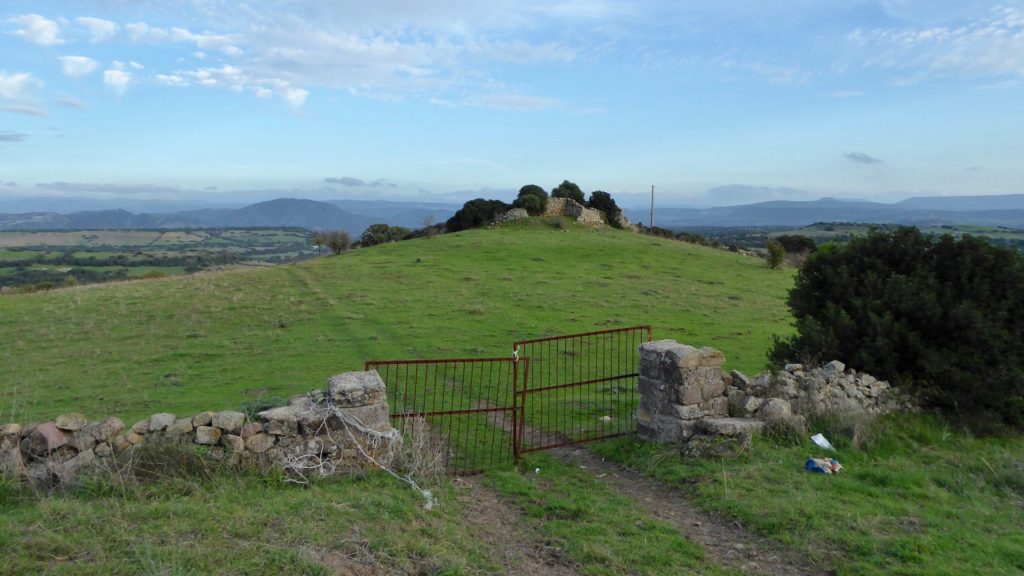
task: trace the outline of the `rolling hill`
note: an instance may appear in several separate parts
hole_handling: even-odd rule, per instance
[[[330,374],[360,368],[367,358],[504,356],[515,339],[653,322],[656,336],[721,346],[735,367],[753,372],[762,366],[771,335],[789,332],[790,317],[783,301],[792,278],[789,272],[767,270],[759,259],[673,241],[610,230],[588,231],[570,224],[564,230],[533,222],[389,244],[271,269],[244,270],[0,297],[0,325],[9,344],[0,348],[6,386],[0,397],[0,420],[49,417],[74,408],[92,414],[116,414],[129,419],[160,409],[181,413],[234,406],[250,395],[288,396],[321,384]]]

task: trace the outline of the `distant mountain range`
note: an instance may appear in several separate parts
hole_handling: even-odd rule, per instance
[[[135,213],[120,209],[83,211],[69,213],[47,212],[33,212],[17,214],[0,214],[0,230],[134,229],[254,227],[299,227],[314,230],[343,230],[358,236],[370,225],[377,223],[414,228],[422,227],[428,220],[434,223],[444,222],[462,206],[433,203],[411,203],[380,201],[339,200],[326,202],[303,199],[281,198],[238,208],[207,208],[174,212]]]
[[[910,198],[894,204],[827,198],[811,201],[772,201],[734,206],[707,208],[695,208],[655,207],[654,225],[666,228],[782,226],[789,227],[801,227],[820,222],[852,222],[876,224],[898,224],[924,226],[963,224],[1024,228],[1024,194],[997,196],[925,197]],[[626,209],[626,214],[632,221],[649,224],[649,210]]]
[[[224,207],[195,209],[172,212],[130,212],[122,209],[94,210],[65,213],[44,211],[15,214],[0,214],[0,230],[127,229],[234,227],[299,227],[314,230],[345,230],[356,236],[376,222],[419,229],[427,222],[443,223],[462,206],[440,203],[356,200],[315,201],[306,199],[280,198],[238,208]],[[773,201],[709,208],[655,207],[655,225],[667,228],[784,226],[801,227],[820,222],[848,222],[929,226],[960,224],[996,226],[1024,229],[1024,194],[997,196],[917,197],[892,204],[864,201],[827,198],[811,201]],[[633,221],[648,224],[649,210],[627,209],[626,214]]]

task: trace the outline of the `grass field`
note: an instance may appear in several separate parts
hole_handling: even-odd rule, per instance
[[[73,288],[51,292],[0,297],[0,366],[0,421],[29,422],[77,409],[94,418],[116,413],[130,423],[157,410],[185,415],[208,409],[230,409],[259,396],[286,396],[322,386],[330,374],[361,369],[364,359],[504,356],[515,339],[651,323],[656,337],[721,348],[732,367],[751,373],[761,370],[772,335],[791,331],[784,302],[793,272],[768,270],[760,260],[671,240],[532,222],[391,244],[286,266]],[[426,512],[418,495],[381,473],[298,488],[276,478],[211,472],[128,487],[101,481],[64,495],[36,495],[9,483],[0,483],[0,573],[329,574],[337,558],[366,558],[386,573],[481,574],[500,572],[500,551],[479,536],[483,529],[467,512],[465,484],[446,480],[433,487],[442,505]],[[761,438],[734,460],[682,461],[674,451],[623,439],[595,446],[599,453],[681,487],[706,508],[728,515],[840,574],[1013,574],[1024,570],[1024,444],[1018,439],[974,439],[924,417],[882,421],[861,447],[854,448],[848,428],[821,422],[847,470],[834,478],[804,473],[803,460],[818,451],[803,438]],[[526,457],[521,468],[492,471],[482,481],[516,512],[514,530],[581,574],[729,574],[664,524],[645,516],[607,485],[546,453]]]

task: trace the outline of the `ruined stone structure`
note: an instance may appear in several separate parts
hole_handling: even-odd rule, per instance
[[[159,443],[198,448],[214,458],[228,461],[278,467],[295,474],[332,474],[374,467],[373,461],[386,466],[401,437],[390,424],[384,383],[376,372],[349,372],[329,378],[328,390],[317,390],[292,398],[288,405],[260,412],[252,421],[238,411],[202,412],[190,417],[181,417],[168,413],[155,414],[128,427],[116,417],[90,422],[81,414],[65,414],[53,420],[24,427],[13,423],[0,427],[0,474],[24,478],[41,487],[70,484],[81,475],[103,467],[117,457],[147,443]]]
[[[547,208],[542,216],[567,216],[575,219],[578,223],[588,226],[599,226],[605,224],[604,214],[598,210],[585,207],[574,200],[567,198],[555,198],[553,197],[548,200]]]
[[[722,439],[746,439],[761,430],[767,422],[784,421],[802,427],[806,416],[826,413],[879,414],[894,410],[899,406],[889,385],[868,375],[846,370],[842,362],[834,361],[820,368],[805,371],[801,365],[788,365],[777,374],[763,373],[752,379],[737,371],[727,373],[720,369],[726,359],[722,353],[712,348],[698,349],[669,340],[661,340],[640,346],[638,432],[641,438],[664,443],[681,442],[684,453],[702,454]]]

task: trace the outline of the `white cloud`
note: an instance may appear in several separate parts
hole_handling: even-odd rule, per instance
[[[145,68],[145,66],[135,61],[130,61],[128,65],[132,68],[137,70],[141,70]]]
[[[181,76],[174,74],[167,75],[163,74],[156,74],[155,77],[158,82],[165,85],[179,87],[188,86],[190,82]]]
[[[62,66],[62,70],[65,75],[75,78],[85,76],[93,72],[98,67],[99,63],[91,58],[83,56],[64,56],[59,58]]]
[[[861,49],[872,51],[864,66],[888,70],[901,74],[893,82],[898,85],[908,85],[934,78],[957,77],[1024,77],[1024,8],[1017,6],[999,6],[990,10],[986,16],[955,25],[913,28],[859,29],[847,36],[848,41]]]
[[[92,17],[79,17],[74,20],[88,29],[93,43],[100,42],[113,36],[116,32],[118,28],[116,23],[108,20]]]
[[[193,53],[194,57],[199,60],[204,60],[207,56],[206,52],[201,51],[197,51]]]
[[[64,42],[60,37],[60,26],[56,21],[50,20],[37,14],[26,14],[7,19],[7,22],[22,26],[13,32],[14,35],[20,36],[31,42],[42,45],[52,45],[61,44]]]
[[[301,107],[309,94],[307,90],[299,88],[289,87],[284,90],[283,97],[288,104],[294,107]]]
[[[114,68],[105,70],[103,74],[103,79],[104,83],[112,88],[119,95],[124,93],[132,82],[133,78],[131,73],[123,70]]]
[[[0,69],[0,99],[13,100],[23,100],[29,97],[30,92],[36,89],[41,83],[37,80],[33,78],[31,74],[23,72],[9,74]]]

